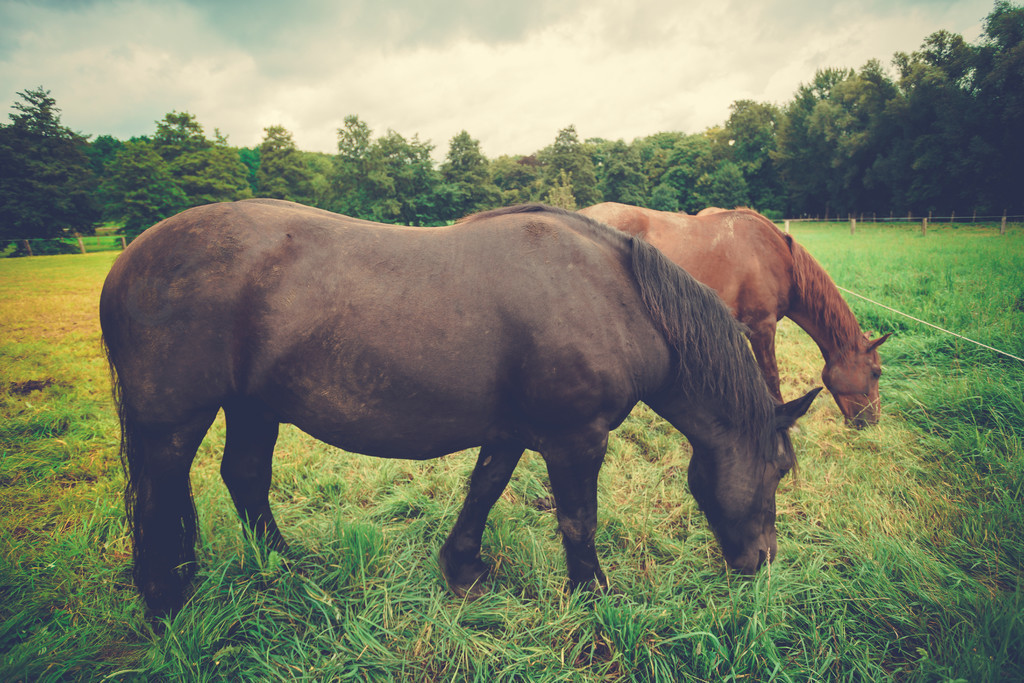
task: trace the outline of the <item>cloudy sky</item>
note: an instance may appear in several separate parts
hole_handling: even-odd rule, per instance
[[[43,85],[57,101],[64,125],[82,133],[126,138],[155,132],[155,122],[172,110],[192,112],[212,138],[215,127],[239,147],[259,144],[266,126],[281,124],[291,131],[300,150],[333,152],[344,116],[355,113],[379,135],[389,130],[431,141],[442,158],[452,137],[463,129],[480,141],[484,155],[529,154],[553,142],[559,130],[572,124],[582,138],[632,139],[662,131],[697,132],[727,120],[730,103],[741,98],[784,104],[820,67],[859,67],[874,57],[888,66],[894,52],[917,50],[927,35],[944,28],[976,44],[994,0],[668,0],[244,0],[0,0],[0,94],[7,112],[20,91]]]

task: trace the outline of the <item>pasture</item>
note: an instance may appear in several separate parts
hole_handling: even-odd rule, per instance
[[[446,680],[616,681],[625,680],[1020,680],[1024,676],[1024,365],[847,296],[864,329],[895,334],[883,348],[882,422],[859,432],[846,428],[832,399],[822,394],[793,438],[801,464],[778,488],[779,558],[752,579],[728,573],[712,534],[685,486],[689,448],[679,434],[641,405],[613,435],[600,481],[597,549],[613,590],[605,594],[570,593],[542,459],[528,452],[490,518],[482,549],[492,569],[486,596],[468,603],[447,592],[436,554],[457,515],[476,456],[466,453],[424,463],[379,460],[341,453],[287,427],[278,442],[271,500],[283,532],[300,554],[288,567],[276,553],[247,543],[218,471],[224,422],[215,422],[192,468],[192,484],[200,521],[200,569],[191,603],[158,633],[147,622],[130,578],[117,429],[95,312],[100,288],[115,253],[0,259],[0,680],[176,679]],[[793,233],[842,287],[1024,358],[1024,231],[935,226],[924,238],[914,227],[860,225],[854,236],[841,224],[794,224]],[[786,320],[777,340],[784,395],[790,399],[820,384],[821,357],[812,341]]]

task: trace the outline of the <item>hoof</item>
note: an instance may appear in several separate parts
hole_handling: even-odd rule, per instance
[[[175,595],[169,595],[165,593],[153,594],[151,593],[144,595],[145,611],[145,617],[149,621],[156,631],[160,623],[163,618],[173,618],[182,608],[185,602],[183,596],[180,592]],[[162,625],[159,626],[162,631]]]
[[[611,592],[609,584],[606,577],[602,571],[598,570],[595,575],[585,580],[570,582],[570,588],[574,591],[583,591],[596,594],[600,593]]]
[[[439,560],[440,567],[445,580],[450,589],[459,597],[471,600],[481,597],[486,591],[483,584],[491,568],[478,558],[466,564],[453,568],[448,566],[442,550]]]

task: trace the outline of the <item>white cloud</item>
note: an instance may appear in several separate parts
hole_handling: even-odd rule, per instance
[[[0,93],[12,104],[17,91],[42,85],[52,91],[67,125],[81,132],[126,137],[153,133],[156,121],[172,110],[193,112],[210,135],[218,127],[235,145],[257,145],[266,126],[280,124],[291,130],[300,149],[334,151],[337,131],[347,114],[356,114],[380,135],[390,127],[405,136],[431,140],[442,157],[452,136],[464,129],[480,140],[485,154],[530,153],[552,142],[559,129],[573,123],[582,137],[632,138],[665,130],[697,131],[726,121],[729,105],[738,98],[783,103],[821,67],[859,67],[873,57],[887,65],[894,52],[915,50],[931,32],[944,27],[976,43],[982,18],[992,9],[988,0],[948,2],[858,0],[834,6],[814,1],[747,4],[709,0],[686,3],[652,0],[646,2],[530,0],[493,10],[478,0],[444,2],[356,0],[342,4],[320,0],[301,0],[288,6],[257,0],[247,3],[107,1],[34,5],[0,0]]]

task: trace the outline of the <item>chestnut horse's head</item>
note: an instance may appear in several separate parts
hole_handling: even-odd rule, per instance
[[[876,424],[880,418],[879,380],[882,371],[877,348],[890,337],[889,333],[873,340],[865,332],[859,339],[856,347],[827,360],[822,373],[823,384],[828,388],[848,423],[857,428]]]

